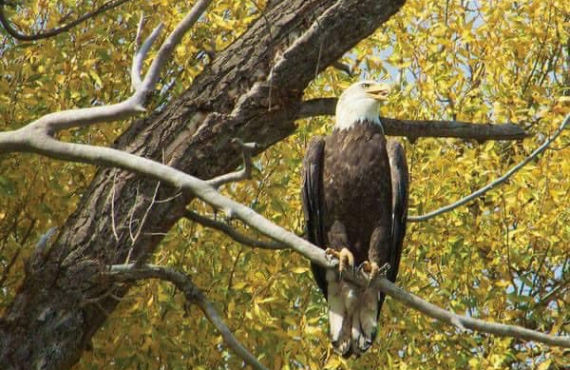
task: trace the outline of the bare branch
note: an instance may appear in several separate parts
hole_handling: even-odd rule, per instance
[[[20,130],[10,133],[0,133],[0,148],[2,148],[3,134],[11,135],[12,142],[8,142],[8,147],[34,152],[56,158],[118,167],[139,173],[161,181],[188,192],[196,196],[217,209],[228,210],[237,218],[256,230],[306,257],[315,263],[327,268],[334,268],[338,265],[338,261],[327,258],[324,251],[308,242],[302,238],[274,224],[248,207],[222,195],[206,182],[160,163],[112,148],[96,147],[80,144],[62,143],[48,136],[24,136],[30,132]],[[437,319],[452,323],[458,321],[467,328],[488,332],[498,335],[508,335],[526,339],[530,339],[552,345],[570,347],[570,337],[563,337],[551,336],[520,327],[489,323],[481,320],[477,320],[448,313],[443,315],[444,310],[438,311],[429,311],[425,313]],[[400,291],[394,284],[383,278],[373,282],[383,291],[397,299],[405,302],[413,296],[414,308],[418,308],[419,302],[434,306],[411,294],[406,299],[396,293]],[[345,272],[342,277],[362,286],[367,286],[369,282],[360,276]]]
[[[239,181],[251,178],[252,164],[252,160],[251,155],[253,150],[259,147],[256,143],[245,143],[239,138],[232,139],[232,143],[237,143],[240,147],[242,151],[243,163],[243,169],[241,170],[219,176],[212,179],[208,180],[208,183],[215,188],[219,188],[221,186],[227,183]]]
[[[118,243],[119,242],[119,238],[116,227],[115,214],[115,208],[116,186],[116,180],[117,174],[116,171],[113,177],[113,184],[111,194],[111,225],[114,237],[115,237],[115,241]]]
[[[144,13],[141,12],[141,16],[139,20],[139,22],[137,26],[137,31],[134,42],[136,50],[137,49],[140,47],[141,43],[142,34],[144,27],[145,22],[145,18]]]
[[[514,174],[547,149],[552,142],[558,138],[558,137],[563,131],[570,120],[570,114],[568,114],[562,123],[552,136],[546,140],[543,144],[536,149],[527,157],[522,161],[510,169],[502,176],[490,183],[484,187],[469,195],[451,204],[420,216],[409,216],[407,221],[412,222],[424,221],[445,213],[465,204],[474,199],[479,197],[495,187],[503,183]]]
[[[5,0],[0,0],[0,23],[4,28],[8,34],[17,39],[23,41],[32,41],[52,37],[60,33],[67,31],[72,28],[91,18],[92,18],[106,11],[119,6],[130,0],[124,0],[110,1],[104,4],[95,10],[87,13],[73,21],[63,26],[52,29],[47,31],[29,35],[20,32],[14,28],[6,17],[4,10],[6,4]]]
[[[482,123],[476,124],[457,121],[408,120],[403,120],[384,117],[380,117],[386,134],[392,136],[406,136],[412,141],[420,137],[450,137],[468,139],[474,139],[479,141],[492,140],[517,140],[524,139],[530,135],[517,125],[509,123],[505,124],[494,124]],[[322,115],[334,115],[337,98],[321,98],[304,101],[297,115],[297,118],[305,118]]]
[[[252,238],[241,233],[236,230],[229,225],[198,214],[190,210],[186,210],[185,217],[206,227],[218,230],[226,234],[239,243],[255,248],[270,249],[287,249],[285,245],[272,241],[266,241]]]
[[[174,284],[179,290],[183,292],[187,301],[197,305],[208,319],[216,328],[222,336],[225,342],[238,356],[255,369],[266,369],[235,337],[230,330],[225,324],[215,308],[207,299],[200,289],[195,286],[190,277],[182,273],[166,267],[154,265],[148,265],[136,266],[132,264],[127,264],[123,265],[112,265],[108,274],[117,280],[122,281],[133,281],[153,278],[168,281]]]

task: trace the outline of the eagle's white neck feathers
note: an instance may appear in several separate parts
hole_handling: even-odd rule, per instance
[[[368,121],[382,126],[379,117],[379,102],[370,99],[357,99],[353,101],[343,102],[345,104],[337,104],[336,111],[336,122],[334,128],[342,130],[348,129],[359,122]],[[374,103],[375,104],[371,104],[370,100]]]
[[[343,92],[339,98],[336,108],[336,121],[334,127],[335,130],[345,130],[351,128],[355,125],[365,121],[377,124],[383,129],[382,124],[379,118],[379,108],[381,103],[378,97],[370,93],[370,86],[382,86],[384,89],[386,85],[380,85],[372,81],[362,81],[352,85]]]

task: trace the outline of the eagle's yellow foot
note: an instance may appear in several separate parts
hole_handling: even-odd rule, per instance
[[[361,265],[359,269],[365,274],[369,282],[369,283],[373,281],[379,276],[383,276],[385,277],[390,268],[390,264],[386,263],[380,268],[376,262],[364,261]]]
[[[341,278],[343,273],[348,267],[354,272],[354,257],[348,248],[341,248],[340,252],[334,249],[328,248],[325,251],[326,255],[331,256],[339,260],[339,272]]]

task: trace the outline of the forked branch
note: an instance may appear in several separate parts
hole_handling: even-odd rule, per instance
[[[198,306],[207,318],[216,328],[222,336],[225,342],[238,356],[255,369],[266,369],[235,337],[230,330],[225,324],[215,308],[199,288],[195,286],[190,277],[183,273],[166,267],[154,265],[148,265],[136,266],[133,264],[125,264],[123,265],[113,265],[107,273],[116,281],[126,281],[130,282],[147,279],[158,279],[170,282],[176,286],[184,295],[187,301]]]
[[[126,118],[145,111],[144,107],[158,80],[161,70],[171,56],[174,46],[179,43],[182,37],[193,25],[212,0],[202,0],[197,2],[162,44],[143,80],[140,77],[143,61],[162,28],[162,24],[156,27],[151,34],[136,53],[132,63],[131,74],[134,91],[133,95],[121,102],[105,106],[67,110],[48,114],[20,129],[12,132],[0,133],[0,152],[2,151],[1,146],[7,146],[6,136],[23,131],[32,136],[40,135],[49,136],[60,130],[102,122],[108,122]]]

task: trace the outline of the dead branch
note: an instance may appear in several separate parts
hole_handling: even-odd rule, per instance
[[[481,196],[490,190],[503,183],[527,164],[537,157],[549,147],[553,141],[557,139],[559,135],[563,132],[570,120],[570,115],[567,115],[559,127],[550,138],[549,138],[540,146],[536,149],[527,157],[522,161],[510,169],[503,175],[485,186],[469,195],[453,203],[423,215],[417,216],[410,216],[406,219],[410,222],[415,222],[424,221],[450,211],[471,201]]]
[[[239,232],[226,223],[220,222],[204,216],[190,210],[186,210],[185,217],[192,221],[196,222],[202,225],[202,226],[218,230],[226,234],[239,243],[251,247],[265,249],[284,249],[288,247],[273,241],[266,241],[252,238]]]
[[[120,0],[107,2],[98,8],[83,15],[71,22],[63,26],[39,33],[28,35],[20,32],[14,28],[6,17],[4,10],[6,5],[8,5],[5,0],[0,0],[0,24],[5,28],[6,32],[16,39],[23,41],[31,41],[43,39],[51,37],[67,31],[89,19],[93,18],[106,11],[117,7],[125,3],[130,0]]]
[[[107,274],[117,281],[127,281],[131,282],[146,279],[158,279],[171,282],[182,292],[189,303],[196,304],[202,311],[207,318],[216,328],[222,336],[225,342],[238,356],[255,369],[266,369],[235,337],[230,330],[225,324],[212,303],[208,300],[200,289],[196,287],[189,276],[181,272],[166,267],[154,265],[147,265],[135,266],[134,264],[110,265],[110,270]]]
[[[473,139],[478,141],[495,140],[522,140],[530,135],[519,126],[511,123],[501,124],[477,123],[471,123],[456,121],[410,120],[403,120],[384,117],[380,117],[386,134],[392,136],[404,136],[413,141],[420,137],[450,137],[466,139]],[[308,100],[303,102],[296,118],[305,118],[322,115],[334,115],[337,98],[321,98]]]

